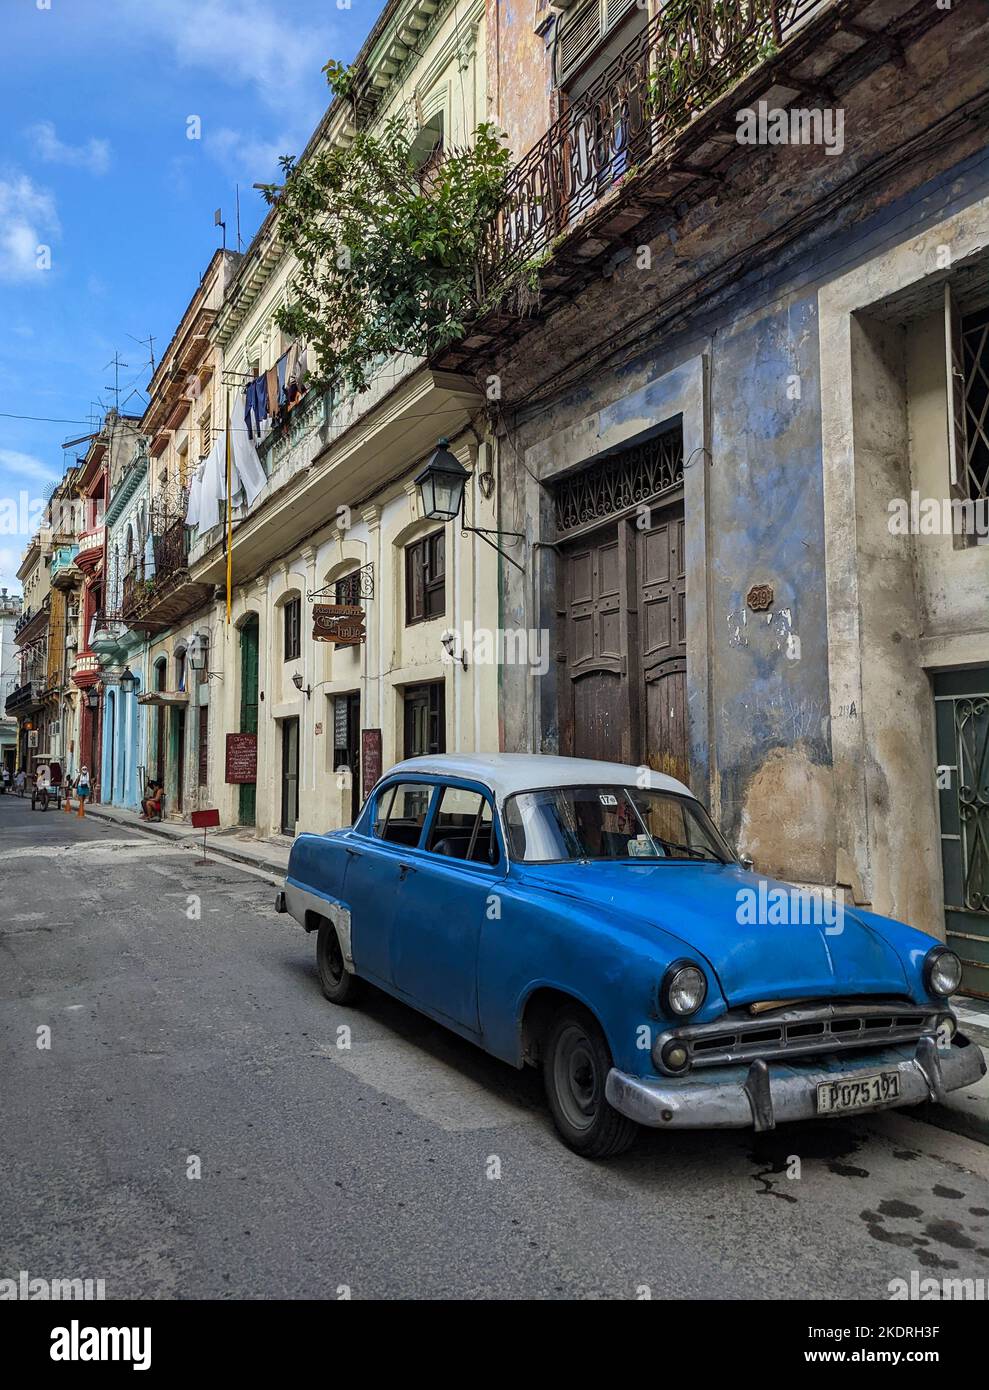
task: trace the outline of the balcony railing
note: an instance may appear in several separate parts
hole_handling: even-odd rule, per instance
[[[777,50],[796,26],[829,0],[671,0],[548,129],[542,138],[508,174],[502,208],[491,227],[484,255],[484,281],[491,289],[513,272],[549,250],[553,241],[633,169],[664,155],[697,115]]]
[[[163,519],[161,532],[153,536],[153,549],[155,565],[156,581],[170,578],[178,571],[187,568],[189,551],[188,536],[184,514],[175,517]]]

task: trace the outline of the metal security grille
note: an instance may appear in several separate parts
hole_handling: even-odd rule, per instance
[[[653,501],[683,482],[683,448],[681,431],[678,427],[604,459],[597,464],[558,483],[555,492],[556,523],[559,534],[564,535],[590,523],[619,515],[640,504]]]
[[[959,484],[963,496],[973,501],[989,500],[989,309],[962,319],[962,353],[964,420],[963,448]]]
[[[936,674],[934,680],[941,835],[947,941],[963,960],[963,992],[989,998],[989,667]]]

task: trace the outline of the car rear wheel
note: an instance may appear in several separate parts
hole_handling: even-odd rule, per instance
[[[557,1129],[565,1143],[576,1152],[588,1158],[608,1158],[622,1153],[632,1144],[639,1126],[608,1104],[605,1094],[606,1079],[612,1066],[612,1057],[602,1030],[588,1012],[576,1005],[562,1009],[550,1028],[543,1054],[543,1077],[548,1103]]]
[[[333,924],[324,919],[318,930],[316,951],[318,972],[323,993],[328,1000],[337,1004],[345,1005],[357,1003],[363,991],[363,981],[345,969],[342,951],[336,929]]]

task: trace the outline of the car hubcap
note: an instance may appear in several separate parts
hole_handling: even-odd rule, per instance
[[[554,1077],[557,1096],[566,1119],[575,1129],[588,1129],[593,1123],[600,1105],[600,1088],[597,1063],[591,1043],[582,1029],[572,1024],[560,1035],[554,1061]]]

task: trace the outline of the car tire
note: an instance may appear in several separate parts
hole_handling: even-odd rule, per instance
[[[591,1014],[575,1004],[561,1010],[552,1022],[543,1050],[543,1078],[547,1099],[556,1128],[566,1145],[585,1158],[598,1159],[614,1157],[628,1149],[636,1137],[639,1126],[613,1108],[606,1099],[605,1084],[613,1062],[604,1034]]]
[[[349,1005],[358,1002],[363,992],[364,982],[345,969],[338,935],[334,925],[324,919],[318,929],[316,950],[317,966],[321,986],[325,997],[334,1004]]]

